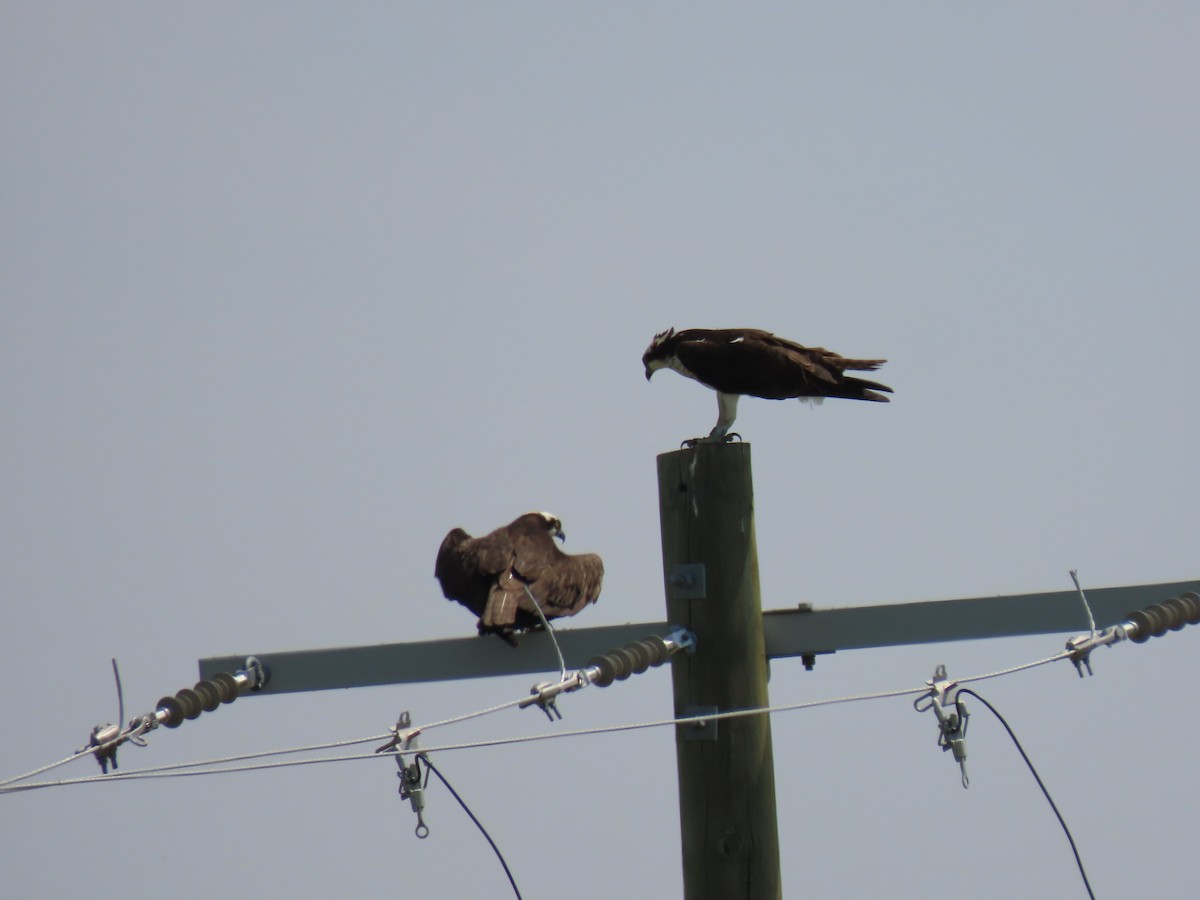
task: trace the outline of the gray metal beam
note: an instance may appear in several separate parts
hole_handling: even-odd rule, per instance
[[[776,610],[764,612],[764,636],[768,658],[775,658],[875,647],[1051,633],[1074,635],[1088,631],[1087,619],[1076,592],[1070,591],[812,610]],[[521,674],[545,674],[557,671],[557,660],[547,634],[524,634],[516,650],[497,639],[463,638],[310,650],[230,655],[199,660],[200,678],[240,669],[249,655],[257,656],[270,670],[269,683],[258,693],[269,694]],[[652,634],[665,634],[670,626],[664,622],[556,630],[568,669],[583,667],[591,657]],[[1200,591],[1200,581],[1178,582],[1093,589],[1086,592],[1099,629],[1121,621],[1126,613],[1189,591]]]
[[[1051,633],[1075,634],[1088,632],[1088,619],[1076,590],[1054,592],[814,610],[774,610],[763,613],[768,657],[773,658],[877,647]],[[1200,580],[1090,589],[1086,593],[1098,630],[1119,623],[1129,612],[1186,592],[1200,590]]]
[[[199,660],[200,678],[205,679],[220,671],[233,672],[242,667],[248,655],[256,656],[269,670],[268,683],[257,693],[268,694],[523,674],[558,674],[558,661],[549,637],[542,632],[519,636],[519,646],[514,649],[500,639],[474,637],[364,646],[232,655]],[[651,634],[664,635],[671,629],[663,622],[559,630],[555,632],[568,669],[582,668],[590,658]]]

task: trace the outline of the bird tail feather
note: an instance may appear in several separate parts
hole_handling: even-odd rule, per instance
[[[884,359],[852,359],[839,358],[837,362],[838,368],[859,371],[875,371],[888,361]]]
[[[480,621],[487,628],[510,626],[514,624],[518,606],[517,599],[512,593],[497,587],[492,590]]]

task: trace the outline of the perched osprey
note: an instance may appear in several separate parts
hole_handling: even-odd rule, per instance
[[[729,430],[734,422],[739,396],[748,395],[771,399],[797,398],[816,404],[828,397],[888,402],[888,398],[875,391],[893,392],[883,384],[844,375],[846,370],[874,371],[887,360],[849,359],[822,348],[808,348],[759,329],[690,329],[679,332],[670,329],[656,335],[642,357],[647,381],[657,369],[670,368],[717,391],[719,417],[708,437],[685,441],[689,445],[730,440]]]
[[[477,626],[480,635],[497,634],[516,647],[514,633],[539,627],[541,622],[528,594],[532,593],[547,620],[572,615],[599,598],[603,576],[603,562],[597,554],[566,555],[555,545],[554,538],[565,540],[560,520],[549,512],[530,512],[484,536],[475,539],[459,527],[450,531],[441,543],[434,571],[446,598],[457,601],[480,617]]]

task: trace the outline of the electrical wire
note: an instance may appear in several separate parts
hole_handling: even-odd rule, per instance
[[[481,832],[492,848],[500,862],[518,900],[522,900],[522,896],[516,883],[515,879],[504,858],[499,848],[486,829],[446,778],[428,758],[424,751],[417,757],[422,760],[430,771],[438,777]]]
[[[8,786],[69,763],[79,759],[93,752],[93,748],[89,747],[81,750],[61,760],[20,775],[14,776],[0,781],[0,793]]]
[[[436,728],[469,720],[517,706],[526,701],[527,697],[522,697],[515,700],[509,701],[490,707],[465,714],[437,721],[420,726],[420,731],[424,732]]]
[[[1077,570],[1072,569],[1069,572],[1071,578],[1075,585],[1078,594],[1088,618],[1090,629],[1090,638],[1094,640],[1097,632],[1095,620],[1090,604],[1087,599],[1078,577]]]
[[[21,785],[14,784],[92,753],[95,748],[88,748],[58,762],[0,782],[0,794],[22,790],[79,784],[104,780],[230,773],[317,763],[379,758],[375,755],[354,755],[221,768],[203,768],[271,756],[312,751],[394,738],[394,732],[371,737],[219,758],[200,762],[184,763],[125,772]],[[728,711],[701,716],[665,719],[638,723],[455,744],[423,749],[429,751],[483,748],[566,737],[594,735],[676,725],[698,724],[755,715],[770,714],[843,703],[928,693],[927,686],[809,701],[779,706]],[[999,677],[1054,662],[1070,656],[1070,651],[1063,651],[1053,656],[990,673],[956,679],[956,684],[961,684]],[[523,697],[473,712],[433,722],[419,728],[423,731],[476,718],[516,706],[529,698]]]
[[[1069,658],[1072,654],[1072,650],[1065,650],[1049,657],[990,673],[953,679],[954,683],[961,684],[994,678],[1011,674]]]
[[[565,681],[567,677],[565,661],[558,642],[557,637],[539,603],[530,590],[529,585],[522,580],[522,586],[527,596],[531,602],[544,628],[549,634],[558,660],[561,679]]]
[[[1068,840],[1085,887],[1090,898],[1095,899],[1081,856],[1068,826],[1033,764],[1024,750],[1015,733],[1006,720],[992,704],[972,690],[964,688],[958,691],[959,696],[966,695],[971,696],[978,700],[993,713],[1008,733],[1021,756],[1025,762],[1059,822]]]
[[[124,772],[113,772],[111,777],[123,778],[129,776],[135,777],[168,772],[172,770],[191,769],[287,754],[308,752],[366,743],[374,743],[390,737],[389,732],[381,735],[282,749],[227,756],[198,762],[189,762],[157,766],[144,769]],[[18,791],[34,787],[81,783],[108,779],[110,775],[89,776],[52,782],[40,782],[33,785],[16,785],[15,783],[90,754],[96,749],[89,747],[68,758],[25,774],[0,782],[0,794]]]
[[[199,763],[182,763],[139,771],[157,771],[167,769],[184,769],[204,765],[216,765],[287,754],[310,752],[365,743],[373,743],[391,738],[390,732],[361,738],[222,757]],[[0,794],[11,785],[92,754],[97,750],[118,742],[114,739],[96,747],[87,747],[59,761],[23,774],[0,781]],[[465,714],[437,721],[421,726],[423,731],[472,719],[517,706],[527,699],[524,697]],[[60,782],[41,783],[47,786],[85,781],[91,779],[68,779]],[[131,726],[122,730],[121,737],[127,737],[134,730]]]
[[[201,762],[182,763],[117,774],[147,777],[151,773],[156,774],[174,769],[190,769],[202,766],[211,766],[262,758],[271,756],[310,752],[364,743],[375,743],[393,736],[390,732],[366,737],[290,748],[227,756]],[[461,715],[429,723],[420,727],[422,732],[438,727],[458,723],[518,706],[528,698],[522,697],[516,699]],[[12,785],[94,753],[97,747],[87,747],[66,758],[23,774],[0,781],[0,794],[13,791]],[[102,779],[107,776],[93,776],[50,782],[40,782],[35,785],[18,787],[45,787],[81,783]],[[216,771],[247,771],[252,767],[236,767]],[[128,725],[121,733],[121,737],[128,737],[133,727]],[[109,746],[118,741],[114,740],[99,746]],[[370,758],[352,756],[344,759]]]
[[[670,726],[698,725],[721,720],[793,711],[824,706],[927,693],[928,687],[921,687],[814,700],[785,705],[729,711],[698,716],[671,718],[641,722],[458,743],[421,748],[422,753],[489,748],[564,738],[600,735]],[[391,758],[393,753],[377,753],[327,757],[218,768],[205,768],[228,762],[301,751],[303,747],[190,763],[184,763],[124,772],[0,788],[0,793],[105,781],[192,776],[265,770],[311,764]],[[314,745],[314,749],[380,740],[376,738],[342,742],[332,745]]]

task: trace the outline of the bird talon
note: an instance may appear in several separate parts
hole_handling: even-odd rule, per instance
[[[711,436],[693,438],[682,441],[680,445],[680,449],[694,449],[697,445],[706,444],[741,442],[744,440],[740,434],[735,432],[731,432],[721,437]]]

